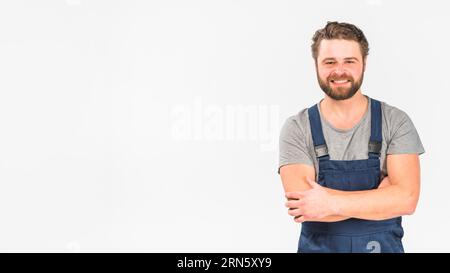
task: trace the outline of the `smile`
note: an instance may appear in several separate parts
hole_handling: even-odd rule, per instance
[[[342,84],[346,84],[347,83],[351,81],[349,80],[338,80],[340,81],[331,80],[332,83],[338,85]]]

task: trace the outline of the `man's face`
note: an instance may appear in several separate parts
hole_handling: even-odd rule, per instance
[[[337,100],[344,100],[350,98],[360,89],[363,79],[365,67],[365,61],[362,56],[359,44],[355,41],[332,39],[334,40],[322,40],[320,44],[316,65],[316,71],[320,87],[330,98]]]

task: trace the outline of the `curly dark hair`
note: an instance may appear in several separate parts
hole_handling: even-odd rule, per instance
[[[346,23],[341,23],[334,21],[328,21],[325,27],[316,31],[312,39],[313,42],[311,46],[312,54],[313,58],[317,61],[319,47],[322,40],[325,39],[329,40],[334,39],[338,39],[351,40],[355,41],[359,43],[363,59],[369,54],[369,47],[368,42],[363,32],[359,28],[352,24]]]

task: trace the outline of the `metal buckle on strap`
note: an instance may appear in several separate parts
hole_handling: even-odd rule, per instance
[[[328,155],[328,150],[326,144],[322,144],[324,145],[319,145],[314,147],[315,153],[316,153],[316,157],[319,157],[317,158]]]
[[[381,149],[382,145],[382,143],[381,142],[373,141],[369,141],[369,153],[373,153],[380,154]]]

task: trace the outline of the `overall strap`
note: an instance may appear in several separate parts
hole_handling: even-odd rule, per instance
[[[369,150],[369,158],[379,158],[382,145],[382,121],[381,104],[378,100],[371,99],[371,132],[368,152]]]
[[[328,160],[329,158],[328,150],[325,141],[323,133],[322,128],[320,117],[317,104],[315,104],[315,105],[309,108],[308,111],[309,119],[313,141],[315,153],[318,160]]]

